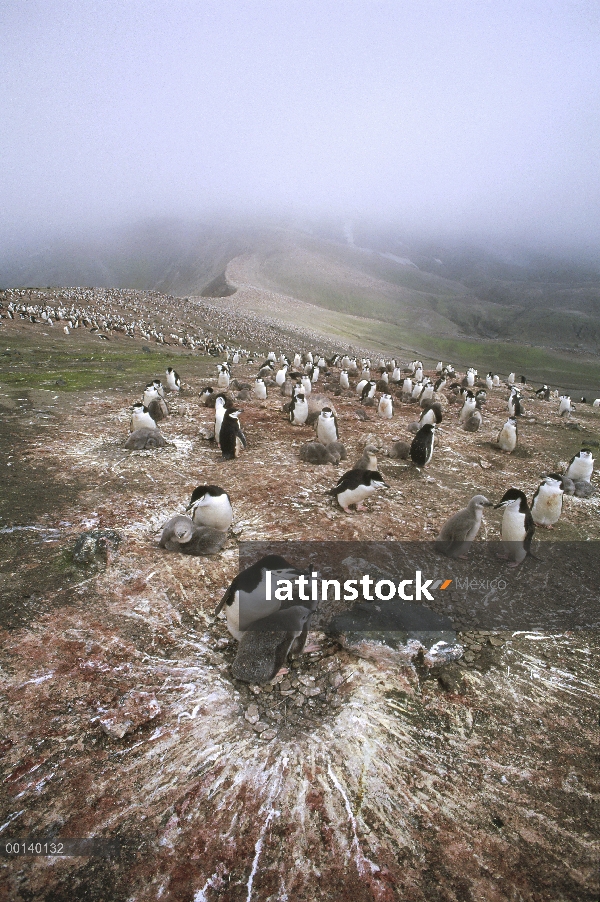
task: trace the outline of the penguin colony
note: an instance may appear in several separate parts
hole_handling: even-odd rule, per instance
[[[238,401],[261,405],[274,396],[282,398],[282,416],[312,438],[299,446],[299,457],[308,464],[338,466],[347,457],[343,439],[352,426],[339,420],[333,398],[345,393],[356,398],[357,411],[371,407],[371,416],[392,420],[398,404],[418,404],[421,412],[411,443],[397,440],[387,450],[370,441],[353,467],[342,474],[328,492],[343,513],[361,512],[376,491],[394,489],[378,469],[378,456],[410,461],[417,475],[430,465],[439,439],[435,431],[460,428],[477,432],[483,424],[487,392],[506,392],[507,420],[493,446],[510,455],[518,446],[517,418],[525,416],[522,389],[504,384],[490,372],[483,383],[471,368],[460,383],[453,368],[440,365],[434,379],[427,376],[420,360],[401,368],[395,361],[372,361],[336,356],[326,360],[318,355],[297,353],[292,359],[272,352],[254,364],[258,368],[253,383],[240,382],[231,371],[238,363],[247,361],[249,355],[236,349],[216,365],[213,384],[204,386],[198,394],[204,406],[214,410],[214,443],[227,463],[253,447],[242,430],[243,408],[237,408]],[[264,577],[266,568],[293,576],[291,564],[279,558],[270,562],[261,561],[235,578],[214,614],[225,613],[230,634],[240,642],[232,668],[234,678],[257,684],[272,679],[292,655],[303,652],[314,608],[298,600],[264,604]],[[501,532],[503,556],[509,567],[518,567],[531,554],[531,546],[536,526],[552,530],[560,517],[564,495],[591,492],[594,461],[591,449],[583,449],[572,457],[563,474],[545,474],[530,503],[522,489],[510,486],[496,504],[483,493],[476,494],[442,526],[434,546],[443,555],[464,558],[479,533],[486,507],[502,511]],[[195,487],[184,513],[175,514],[164,526],[159,544],[163,549],[190,555],[214,555],[225,547],[234,514],[228,491],[214,484]],[[148,383],[132,412],[132,425],[142,434],[158,434],[158,423],[169,417],[165,393],[185,391],[181,378],[169,366],[164,386],[159,378]],[[240,591],[243,595],[245,624],[240,623]],[[549,389],[546,385],[536,397],[544,400]],[[320,379],[327,391],[320,393]]]
[[[485,406],[488,394],[506,398],[506,422],[493,445],[501,452],[512,455],[519,447],[518,420],[526,415],[527,394],[548,403],[558,418],[569,417],[575,407],[545,385],[534,391],[523,382],[516,388],[514,374],[505,382],[491,372],[482,381],[472,367],[461,380],[452,367],[441,364],[429,375],[419,360],[403,366],[395,361],[361,359],[297,352],[291,359],[273,352],[254,360],[255,375],[249,384],[236,379],[235,367],[253,360],[246,349],[214,345],[203,339],[196,347],[217,358],[212,385],[191,389],[172,367],[141,389],[141,398],[131,409],[131,433],[124,446],[135,451],[159,448],[167,444],[160,428],[168,429],[170,397],[192,392],[204,406],[214,410],[214,442],[224,462],[222,485],[190,486],[190,498],[163,526],[159,544],[164,550],[192,556],[218,554],[227,544],[233,519],[232,503],[227,492],[227,466],[234,466],[239,453],[252,454],[252,434],[247,438],[243,430],[244,404],[259,405],[274,397],[281,397],[283,415],[305,440],[299,449],[299,458],[308,464],[339,465],[347,456],[343,441],[352,439],[354,424],[336,414],[335,397],[354,398],[357,418],[395,422],[403,405],[416,405],[421,411],[412,440],[395,439],[386,450],[368,442],[360,459],[329,488],[328,493],[344,513],[360,512],[376,492],[391,489],[392,496],[386,503],[393,505],[394,480],[383,476],[378,468],[378,456],[409,461],[417,476],[430,465],[445,430],[480,431],[485,423]],[[530,503],[521,488],[510,486],[496,505],[483,493],[465,499],[466,506],[443,524],[435,544],[440,553],[463,558],[480,530],[485,507],[502,510],[501,536],[509,566],[519,566],[530,554],[535,527],[553,529],[561,516],[564,494],[586,499],[593,493],[593,451],[583,447],[560,472],[545,473]],[[269,680],[290,654],[302,651],[313,610],[291,603],[283,610],[264,612],[243,632],[234,669],[237,678],[255,682]],[[60,320],[68,315],[67,328],[96,328],[81,308],[39,309],[37,305],[12,303],[10,309],[3,307],[3,315]],[[114,320],[99,323],[102,329],[120,325]]]

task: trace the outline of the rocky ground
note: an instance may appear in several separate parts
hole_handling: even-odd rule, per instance
[[[348,649],[317,628],[311,637],[319,649],[292,662],[289,673],[262,687],[231,680],[236,643],[212,612],[237,569],[240,540],[418,540],[434,538],[445,519],[478,491],[497,502],[512,484],[532,494],[542,474],[556,469],[583,445],[598,448],[600,411],[581,406],[568,422],[558,418],[555,405],[527,399],[517,454],[505,456],[491,444],[506,416],[506,390],[491,393],[480,432],[468,435],[457,427],[458,408],[448,400],[433,460],[423,472],[380,455],[380,468],[391,488],[376,495],[364,512],[346,516],[327,493],[345,467],[312,467],[300,461],[298,448],[311,429],[292,427],[281,413],[282,395],[241,404],[248,449],[237,461],[225,462],[208,439],[214,413],[199,402],[199,390],[216,379],[216,361],[167,338],[167,346],[112,333],[107,343],[82,328],[67,334],[19,319],[1,322],[0,402],[5,426],[0,441],[7,456],[0,523],[2,596],[2,810],[0,839],[101,837],[121,840],[119,857],[4,857],[0,863],[4,891],[10,900],[344,900],[592,900],[598,893],[593,811],[597,790],[597,633],[469,630],[458,635],[465,653],[459,662],[441,668],[379,646]],[[137,293],[135,303],[174,336],[189,329],[261,351],[335,346],[334,339],[305,338],[257,316],[244,333],[244,319],[206,303],[194,322],[196,304]],[[221,555],[192,559],[157,547],[162,522],[184,509],[195,485],[214,482],[230,492],[235,526]],[[149,379],[162,373],[173,364],[186,384],[161,429],[171,444],[159,451],[124,451],[131,406]],[[414,405],[398,402],[391,422],[363,412],[353,392],[338,394],[334,378],[318,385],[335,402],[350,467],[370,439],[385,449],[396,438],[411,440],[407,425],[417,417]],[[590,500],[566,499],[562,519],[542,541],[597,541],[598,495]],[[72,553],[82,533],[110,529],[99,551],[77,561]],[[481,537],[497,539],[501,516],[490,510]],[[253,380],[256,367],[241,363],[232,374],[241,381]],[[127,310],[127,298],[114,296],[115,309]]]

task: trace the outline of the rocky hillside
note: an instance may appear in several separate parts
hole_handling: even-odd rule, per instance
[[[355,391],[341,391],[336,369],[314,388],[334,402],[351,466],[369,440],[382,449],[378,463],[388,485],[359,512],[346,516],[327,493],[343,469],[302,463],[298,448],[313,435],[309,427],[292,427],[280,409],[285,399],[273,388],[264,402],[251,399],[240,404],[249,449],[234,461],[224,461],[209,437],[215,413],[199,400],[202,387],[216,384],[216,359],[205,351],[225,343],[254,351],[346,350],[346,345],[258,311],[250,318],[229,299],[178,302],[155,293],[67,290],[43,294],[44,303],[87,310],[101,321],[99,332],[19,318],[1,320],[0,403],[5,426],[0,436],[7,463],[0,510],[2,613],[1,687],[6,700],[1,729],[2,838],[103,837],[122,843],[121,857],[1,858],[0,882],[10,900],[168,899],[173,901],[354,899],[358,902],[489,900],[595,900],[598,890],[590,804],[598,782],[592,759],[596,747],[597,635],[591,631],[461,630],[456,637],[464,652],[459,664],[440,669],[377,643],[342,644],[317,627],[311,635],[317,650],[292,662],[289,673],[259,687],[232,680],[230,667],[237,645],[213,611],[236,571],[240,540],[433,540],[446,518],[480,490],[496,503],[509,485],[521,486],[530,499],[542,473],[560,468],[581,446],[600,447],[600,411],[583,404],[568,421],[526,389],[518,452],[506,456],[492,444],[506,416],[506,389],[491,391],[479,433],[458,428],[458,407],[448,393],[433,461],[422,471],[382,453],[396,439],[409,440],[418,407],[397,397],[394,418],[385,421],[359,403]],[[208,558],[187,557],[158,548],[161,524],[184,509],[196,484],[221,484],[231,495],[235,521],[222,553]],[[126,452],[130,412],[144,385],[171,365],[183,376],[184,392],[168,399],[171,416],[160,425],[169,445],[157,451]],[[599,494],[588,500],[568,497],[555,532],[538,536],[548,553],[553,541],[597,542]],[[257,366],[242,360],[231,374],[241,383],[253,381]],[[498,538],[499,511],[488,511],[482,538]],[[81,538],[104,529],[103,542],[82,554]],[[547,574],[543,562],[527,561],[543,581]],[[518,587],[521,569],[506,575]]]

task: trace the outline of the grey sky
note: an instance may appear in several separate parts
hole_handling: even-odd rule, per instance
[[[1,0],[0,25],[3,52],[0,79],[0,198],[4,235],[27,233],[32,227],[80,227],[96,220],[110,223],[145,215],[200,214],[212,208],[376,215],[426,229],[506,234],[600,247],[600,181],[599,128],[600,5],[595,2],[466,2],[383,0],[275,2],[98,0]]]

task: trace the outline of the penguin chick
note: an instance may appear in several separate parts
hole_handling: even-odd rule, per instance
[[[150,401],[148,408],[150,415],[156,423],[160,422],[169,416],[169,413],[167,405],[163,398],[157,397]]]
[[[435,542],[435,549],[448,556],[465,558],[470,547],[470,543],[474,540],[480,530],[484,507],[492,507],[492,503],[483,495],[476,495],[471,499],[466,507],[449,518],[443,526]]]
[[[543,480],[533,496],[531,511],[535,526],[542,526],[551,530],[560,517],[562,511],[563,495],[562,477],[557,474],[548,474]]]
[[[482,413],[477,409],[472,412],[472,413],[463,423],[463,429],[468,432],[474,432],[478,431],[483,421]]]
[[[514,567],[518,566],[527,556],[531,556],[531,544],[535,529],[534,521],[527,503],[525,493],[512,487],[505,494],[495,508],[504,508],[501,530],[502,541],[506,554],[502,557],[509,561],[509,566]]]
[[[337,462],[342,461],[347,459],[347,453],[344,444],[338,441],[339,442],[332,442],[327,446],[327,450],[337,458]]]
[[[310,621],[313,611],[302,605],[295,605],[275,612],[260,620],[253,622],[240,640],[236,657],[232,666],[232,675],[236,679],[255,684],[262,684],[272,679],[285,664],[290,654],[300,654],[305,645]]]
[[[596,488],[591,482],[582,479],[574,481],[574,496],[579,498],[586,499],[594,495]]]
[[[394,459],[407,460],[410,456],[410,444],[400,440],[393,443],[387,454],[388,458]]]
[[[124,446],[128,450],[146,450],[163,447],[167,444],[166,440],[157,428],[153,428],[141,427],[130,434]]]
[[[332,464],[336,465],[339,461],[339,458],[329,450],[329,446],[325,446],[319,442],[310,442],[301,446],[300,451],[300,457],[305,462],[317,465]]]
[[[376,472],[378,471],[377,454],[379,450],[374,444],[367,444],[360,459],[355,464],[353,468],[355,470],[366,470]]]
[[[411,459],[416,466],[421,467],[429,463],[433,454],[435,435],[435,426],[431,424],[427,424],[419,429],[412,442],[410,448],[410,455]]]
[[[357,511],[363,510],[363,502],[379,488],[383,487],[389,488],[378,471],[362,470],[354,469],[343,474],[335,487],[330,490],[329,494],[336,496],[338,503],[345,513],[352,513],[349,509],[350,505],[356,506]]]
[[[501,450],[510,453],[515,450],[517,444],[518,432],[516,419],[513,418],[509,418],[504,425],[498,434],[497,443]]]
[[[584,448],[570,459],[565,475],[575,482],[581,479],[590,482],[595,462],[591,450]]]
[[[206,527],[197,527],[189,517],[182,515],[177,515],[169,520],[164,526],[159,545],[169,551],[177,551],[184,554],[196,556],[201,556],[214,554],[220,551],[227,538],[226,533]]]
[[[189,505],[185,510],[191,512],[190,516],[195,524],[201,526],[207,526],[225,533],[230,528],[233,518],[233,512],[230,497],[223,489],[215,485],[199,485],[192,493]]]

